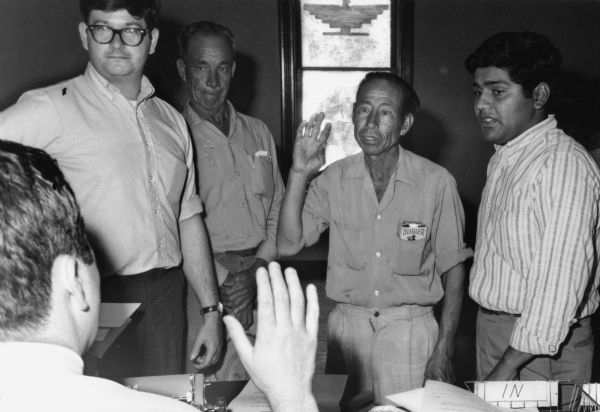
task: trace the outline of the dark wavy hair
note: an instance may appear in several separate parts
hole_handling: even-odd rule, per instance
[[[151,30],[157,26],[158,18],[158,14],[160,7],[160,0],[80,0],[80,10],[85,22],[88,23],[90,14],[93,10],[98,10],[106,12],[110,12],[125,9],[133,16],[137,18],[143,18],[147,24],[147,28]]]
[[[43,151],[0,139],[0,341],[13,339],[35,331],[44,323],[50,313],[51,297],[51,269],[55,258],[62,254],[77,256],[88,265],[93,263],[93,254],[85,232],[84,223],[72,190],[54,160]]]
[[[526,97],[530,97],[536,86],[543,81],[552,87],[559,75],[562,58],[560,51],[554,46],[546,36],[528,31],[521,32],[500,32],[488,38],[465,60],[465,68],[473,75],[478,68],[491,67],[496,67],[507,71],[512,81],[521,85]]]
[[[235,37],[231,30],[225,26],[219,24],[211,21],[197,21],[199,22],[192,23],[184,27],[179,33],[178,39],[179,49],[179,54],[181,58],[184,58],[188,50],[189,41],[194,35],[199,34],[205,37],[215,36],[218,37],[223,37],[228,43],[233,53],[235,54],[236,48],[236,44]]]
[[[391,72],[375,71],[366,74],[359,84],[356,95],[358,95],[362,87],[371,81],[380,79],[381,80],[386,80],[397,87],[400,91],[403,97],[402,106],[402,113],[399,114],[404,118],[408,114],[416,114],[420,106],[420,101],[413,87],[401,77]]]

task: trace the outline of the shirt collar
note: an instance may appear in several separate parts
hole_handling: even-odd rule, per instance
[[[557,127],[557,122],[554,117],[554,115],[548,115],[548,117],[543,121],[531,127],[504,145],[494,145],[496,152],[500,154],[511,154],[535,142],[535,137]]]
[[[414,185],[415,179],[414,172],[412,166],[411,158],[408,151],[407,151],[401,146],[399,146],[399,153],[395,172],[392,176],[391,179],[395,181],[402,181],[409,184]],[[352,179],[359,178],[365,178],[368,176],[368,172],[364,154],[359,152],[351,163],[347,173],[347,176]]]
[[[89,61],[84,74],[84,77],[102,93],[109,98],[114,101],[118,95],[125,99],[126,99],[121,93],[118,87],[115,86],[104,78],[93,66]],[[151,83],[145,75],[142,78],[140,90],[137,100],[139,102],[146,100],[154,94],[154,89]]]
[[[67,373],[79,375],[83,374],[84,363],[81,357],[74,351],[66,347],[52,344],[28,342],[2,342],[0,345],[0,374],[5,372],[10,373],[19,373],[20,370],[24,373],[32,373],[32,371],[48,371],[52,373]]]
[[[204,123],[212,124],[207,120],[200,117],[193,109],[188,101],[184,108],[183,115],[187,121],[190,127]],[[234,131],[237,120],[238,115],[232,103],[228,99],[226,103],[229,111],[229,135],[231,136]]]

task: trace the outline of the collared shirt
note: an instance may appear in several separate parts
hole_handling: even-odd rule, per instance
[[[397,167],[380,202],[379,203],[362,152],[332,164],[311,182],[302,214],[303,240],[308,245],[315,243],[322,231],[329,227],[329,250],[326,288],[328,297],[336,301],[369,308],[383,308],[411,304],[427,306],[436,304],[444,296],[441,275],[471,256],[472,252],[463,242],[464,214],[454,179],[445,169],[400,147]]]
[[[79,355],[66,347],[49,344],[17,342],[1,342],[0,347],[0,412],[37,412],[41,411],[64,412],[78,412],[82,411],[97,412],[164,411],[189,412],[198,410],[180,401],[157,395],[129,389],[115,382],[101,378],[83,375],[83,361]]]
[[[489,162],[487,179],[479,209],[474,263],[470,276],[470,296],[484,308],[521,315],[516,322],[510,342],[515,349],[532,354],[555,354],[564,340],[572,323],[593,313],[599,305],[598,285],[599,279],[597,252],[600,248],[599,229],[600,176],[593,161],[581,146],[558,128],[555,119],[551,116],[503,146],[496,146],[496,152]]]
[[[200,118],[188,104],[184,112],[184,116],[188,124],[195,144],[199,191],[206,213],[206,223],[213,251],[217,253],[234,250],[241,250],[260,246],[256,256],[271,261],[276,255],[276,229],[284,188],[277,161],[276,149],[273,138],[267,126],[260,120],[235,111],[231,103],[227,101],[229,113],[229,132],[227,137],[214,125],[208,121]]]
[[[178,266],[182,259],[177,223],[203,211],[196,191],[193,150],[184,119],[170,105],[153,95],[154,90],[145,76],[142,81],[140,94],[136,102],[129,102],[117,88],[106,81],[89,63],[83,75],[56,85],[25,93],[16,104],[0,114],[0,134],[1,138],[40,148],[56,159],[61,169],[75,192],[102,275],[140,273],[153,268]]]

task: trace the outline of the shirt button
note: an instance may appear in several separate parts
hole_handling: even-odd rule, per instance
[[[379,213],[376,218],[378,220],[382,219],[381,218],[381,216]]]
[[[240,171],[236,171],[235,173],[238,177],[239,175],[240,177],[241,173]]]
[[[163,244],[159,244],[159,249],[163,249],[164,245],[163,247]]]
[[[251,239],[252,235],[250,234],[248,234],[247,237],[247,239]]]
[[[155,180],[154,176],[152,174],[149,178],[150,182],[154,182]]]
[[[375,290],[374,293],[375,296],[379,296],[380,295],[380,291],[379,290]]]
[[[154,215],[155,214],[159,214],[159,210],[158,209],[154,209],[156,210],[153,210]]]
[[[380,313],[379,311],[375,311],[373,315],[375,316],[373,317],[379,317]]]
[[[244,201],[242,204],[243,209],[244,208],[246,207],[246,203]]]
[[[376,257],[379,257],[377,258],[381,257],[381,253],[380,252],[376,252],[375,256],[376,254]]]

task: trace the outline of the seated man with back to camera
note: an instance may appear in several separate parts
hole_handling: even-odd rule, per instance
[[[83,362],[81,355],[89,348],[97,333],[100,304],[100,281],[94,257],[86,236],[84,224],[72,190],[54,160],[41,150],[0,140],[0,287],[0,410],[4,412],[53,411],[59,412],[81,411],[193,411],[198,410],[181,402],[161,396],[135,391],[105,379],[83,375]],[[258,272],[258,331],[256,345],[252,347],[238,322],[229,316],[224,320],[244,364],[259,388],[265,392],[275,412],[316,411],[316,404],[310,390],[315,361],[318,321],[318,302],[314,286],[307,288],[306,317],[304,310],[304,301],[295,270],[286,270],[287,290],[284,284],[279,266],[272,262],[269,268],[272,290],[265,270]]]
[[[86,235],[83,220],[72,190],[54,160],[41,150],[0,140],[0,408],[1,412],[41,411],[72,412],[79,411],[192,411],[197,410],[181,402],[161,396],[134,391],[109,380],[83,375],[83,361],[81,356],[92,344],[97,333],[100,304],[100,279],[92,250]]]

